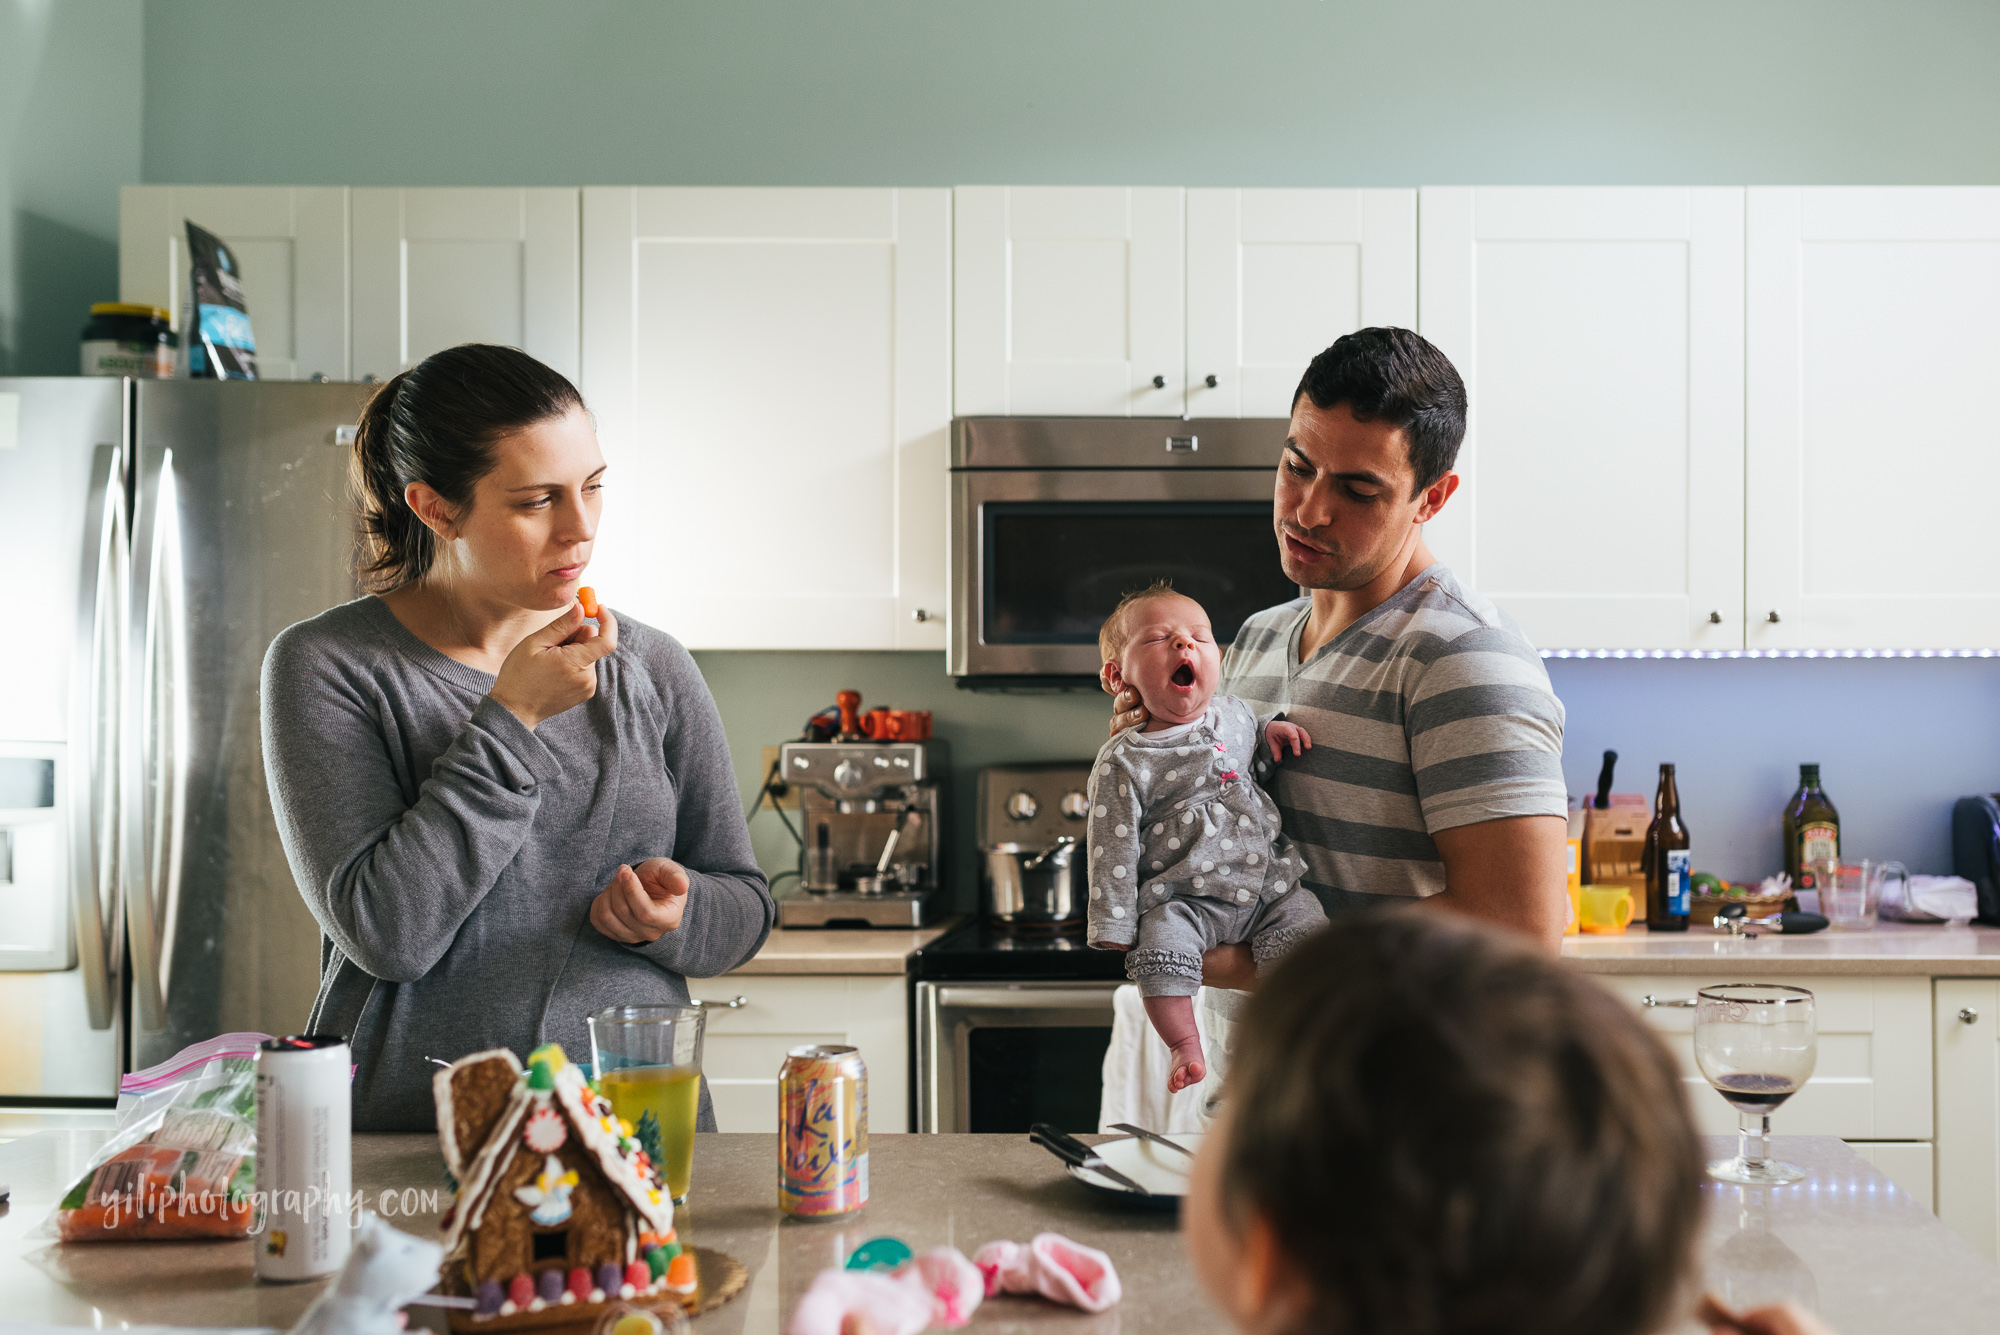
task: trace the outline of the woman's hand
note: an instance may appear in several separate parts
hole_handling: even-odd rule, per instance
[[[592,901],[588,920],[602,935],[624,944],[647,945],[680,926],[691,879],[683,867],[669,858],[657,857],[644,860],[636,868],[621,864],[611,883]]]
[[[597,626],[592,626],[584,617],[580,604],[573,603],[562,615],[521,641],[504,661],[489,695],[532,730],[542,721],[562,713],[591,698],[596,691],[596,662],[617,649],[617,621],[608,610],[600,606]]]

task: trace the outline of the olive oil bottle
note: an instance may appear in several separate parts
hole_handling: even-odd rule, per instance
[[[1691,858],[1689,834],[1681,818],[1674,764],[1661,764],[1653,819],[1647,831],[1642,859],[1646,886],[1645,921],[1649,931],[1685,932],[1689,927],[1691,912]]]
[[[1784,865],[1794,891],[1819,890],[1814,864],[1821,860],[1839,858],[1839,818],[1836,810],[1821,786],[1819,764],[1800,764],[1800,787],[1791,798],[1783,814]],[[1797,908],[1795,897],[1787,907]]]

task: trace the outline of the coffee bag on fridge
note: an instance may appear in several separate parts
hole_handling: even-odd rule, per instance
[[[185,223],[190,261],[189,310],[182,324],[190,379],[257,379],[255,344],[236,257],[220,238],[190,221]]]

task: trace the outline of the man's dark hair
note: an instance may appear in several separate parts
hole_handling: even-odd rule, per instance
[[[1415,480],[1413,495],[1420,493],[1452,469],[1466,429],[1467,397],[1463,382],[1450,360],[1434,345],[1410,329],[1371,326],[1342,337],[1312,360],[1294,394],[1293,408],[1303,394],[1322,412],[1344,402],[1358,421],[1382,421],[1405,432]]]
[[[1592,979],[1496,929],[1425,911],[1381,910],[1344,919],[1303,941],[1261,982],[1234,1031],[1223,1193],[1226,1220],[1239,1230],[1260,1213],[1314,1294],[1300,1330],[1411,1335],[1642,1335],[1665,1328],[1688,1292],[1700,1219],[1703,1159],[1676,1060],[1638,1015]]]

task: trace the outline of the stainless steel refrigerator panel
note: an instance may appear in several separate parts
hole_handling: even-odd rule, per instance
[[[120,1058],[117,998],[119,923],[115,876],[115,758],[117,710],[116,630],[123,590],[125,384],[116,380],[0,379],[0,560],[9,574],[0,587],[0,611],[14,627],[42,627],[32,651],[0,655],[0,1012],[9,1020],[0,1036],[0,1098],[103,1099],[115,1094]]]
[[[134,993],[133,1066],[142,1068],[200,1039],[231,1030],[298,1031],[306,1021],[318,978],[319,933],[289,873],[268,800],[259,735],[259,677],[265,649],[283,628],[355,597],[356,533],[348,480],[350,450],[337,428],[356,422],[371,387],[347,384],[142,382],[138,388],[128,704],[134,744],[127,748],[128,913]]]

